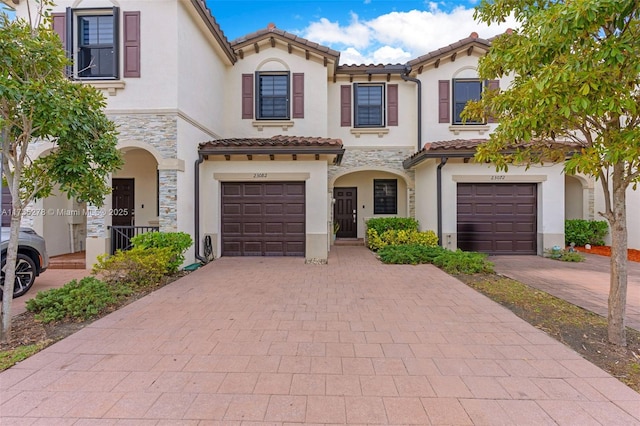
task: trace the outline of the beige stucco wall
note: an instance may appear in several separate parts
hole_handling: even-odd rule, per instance
[[[328,95],[328,109],[325,113],[330,135],[341,139],[345,147],[373,148],[386,147],[403,147],[410,146],[417,152],[417,90],[416,83],[403,81],[396,73],[388,83],[385,75],[373,75],[370,82],[366,75],[354,76],[351,83],[347,77],[340,76],[336,82],[330,81]],[[398,84],[398,126],[386,126],[382,128],[361,129],[353,127],[353,99],[351,101],[351,127],[342,127],[340,119],[340,96],[341,86],[346,85],[351,86],[351,94],[353,98],[353,83],[369,83],[385,83],[385,89],[387,84]],[[369,130],[374,133],[357,134],[358,130]],[[385,91],[385,105],[387,100],[387,96]],[[384,133],[376,133],[381,129]]]
[[[430,67],[416,77],[422,81],[423,99],[422,117],[423,121],[423,138],[425,142],[458,139],[488,138],[490,132],[496,128],[498,124],[490,123],[480,126],[461,125],[453,126],[449,123],[439,123],[438,108],[439,108],[438,99],[439,94],[438,87],[439,80],[450,80],[456,78],[478,78],[477,71],[477,62],[480,56],[477,49],[472,55],[459,54],[454,62],[447,58],[442,59],[438,68]],[[500,82],[500,86],[503,90],[509,85],[512,79],[505,76]],[[452,119],[452,98],[450,97],[450,115]],[[460,131],[457,135],[450,127]],[[451,82],[450,91],[454,87]]]
[[[584,196],[583,184],[578,178],[565,175],[565,219],[586,219],[583,200]]]
[[[327,136],[327,69],[317,57],[311,55],[309,60],[305,59],[304,53],[295,48],[290,55],[287,51],[286,45],[278,42],[274,48],[269,45],[261,46],[259,54],[254,52],[253,47],[244,48],[245,54],[244,59],[239,59],[227,76],[224,83],[226,88],[226,101],[224,107],[224,115],[226,123],[225,132],[226,137],[270,137],[276,135],[321,136]],[[304,118],[289,119],[293,122],[293,127],[283,128],[282,126],[272,127],[265,126],[261,131],[253,125],[255,118],[255,98],[254,102],[254,119],[242,119],[241,93],[242,83],[242,74],[253,74],[255,83],[255,71],[287,71],[291,73],[304,73]],[[270,120],[260,120],[266,125]]]
[[[327,163],[323,161],[308,161],[299,159],[298,161],[274,161],[255,159],[251,161],[224,161],[210,160],[203,163],[200,170],[201,235],[209,234],[213,236],[215,249],[221,247],[220,221],[221,213],[221,181],[305,181],[306,239],[306,260],[327,260],[328,229],[327,182]],[[255,173],[266,177],[254,178]],[[215,251],[215,257],[219,256],[221,252]]]

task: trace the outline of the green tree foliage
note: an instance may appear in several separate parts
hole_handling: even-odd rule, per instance
[[[609,341],[615,344],[626,345],[624,320],[627,288],[627,270],[626,189],[631,186],[635,188],[640,178],[640,57],[640,3],[636,0],[592,0],[570,1],[546,0],[483,0],[476,11],[476,18],[486,23],[502,22],[512,14],[520,24],[518,29],[495,38],[490,51],[480,62],[479,74],[484,80],[513,75],[512,85],[500,92],[488,92],[480,102],[469,105],[465,114],[467,118],[494,116],[500,124],[487,143],[477,149],[477,161],[493,161],[499,169],[507,169],[513,162],[527,164],[566,160],[565,172],[569,174],[581,173],[599,178],[605,194],[605,209],[601,214],[609,221],[612,237],[611,282],[609,301]]]
[[[117,140],[115,126],[103,113],[106,103],[101,92],[89,85],[72,83],[65,73],[69,62],[58,37],[51,29],[50,20],[45,9],[51,5],[51,0],[35,0],[37,17],[29,21],[22,19],[10,20],[5,13],[0,13],[0,126],[3,173],[12,196],[14,214],[11,221],[11,235],[7,257],[7,265],[2,314],[2,339],[7,339],[10,332],[11,306],[18,231],[23,210],[32,200],[48,196],[56,184],[70,196],[101,207],[105,195],[111,191],[107,183],[107,177],[121,165],[121,157],[116,148]],[[37,141],[52,147],[49,155],[35,159],[29,156],[29,146]]]

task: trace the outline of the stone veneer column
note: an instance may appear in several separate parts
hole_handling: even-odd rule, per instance
[[[177,176],[178,170],[164,169],[159,169],[159,219],[160,231],[165,232],[173,232],[177,231]]]

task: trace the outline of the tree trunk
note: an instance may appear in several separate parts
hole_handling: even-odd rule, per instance
[[[612,196],[610,226],[612,242],[610,264],[610,287],[608,303],[608,338],[610,343],[621,346],[626,346],[625,316],[627,292],[627,256],[628,236],[626,224],[626,186],[623,181],[624,166],[620,164],[616,164],[613,169],[612,184]]]
[[[10,227],[10,236],[9,243],[6,254],[5,277],[2,304],[2,328],[0,334],[0,341],[7,342],[11,336],[11,318],[12,320],[11,310],[15,280],[15,268],[17,256],[18,240],[20,224],[22,215],[20,210],[14,209]],[[18,198],[16,193],[14,200]],[[14,201],[13,205],[17,204]]]

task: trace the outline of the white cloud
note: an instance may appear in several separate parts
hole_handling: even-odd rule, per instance
[[[503,32],[508,28],[517,26],[515,20],[511,19],[504,24],[488,26],[473,20],[474,9],[468,9],[461,6],[447,12],[440,10],[437,3],[429,1],[426,5],[427,10],[413,10],[405,12],[393,12],[368,20],[361,20],[356,14],[351,13],[349,25],[342,26],[337,22],[331,22],[325,18],[313,23],[300,32],[301,36],[332,48],[341,52],[341,64],[359,63],[402,63],[467,37],[473,32],[477,32],[481,38],[489,38]]]

